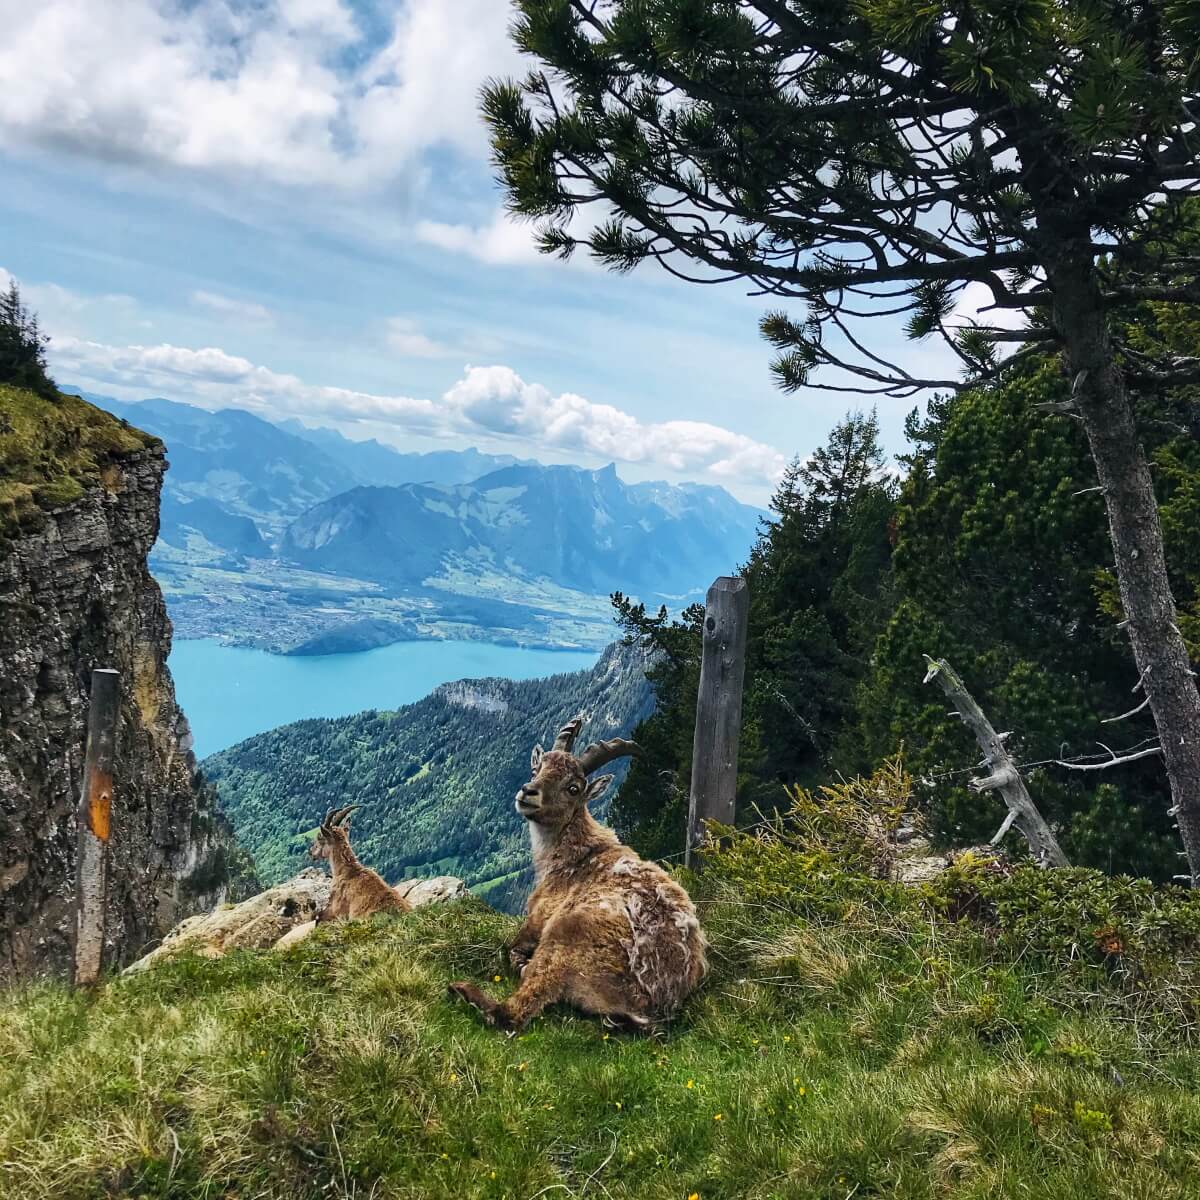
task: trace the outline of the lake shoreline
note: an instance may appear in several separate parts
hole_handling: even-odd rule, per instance
[[[169,661],[177,697],[192,730],[196,758],[202,759],[266,731],[302,720],[341,717],[368,710],[391,711],[421,699],[443,684],[481,678],[530,679],[564,674],[588,668],[596,663],[601,651],[519,647],[473,640],[427,639],[396,642],[366,650],[319,655],[291,655],[226,644],[215,639],[176,638]]]

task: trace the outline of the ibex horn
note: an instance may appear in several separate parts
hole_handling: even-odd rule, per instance
[[[570,752],[577,737],[583,726],[585,717],[581,714],[564,725],[557,734],[552,750]]]
[[[577,758],[585,775],[614,760],[622,757],[642,755],[643,749],[636,743],[628,739],[616,738],[589,745]]]
[[[342,823],[349,813],[361,806],[357,804],[353,804],[340,808],[328,810],[324,818],[321,823],[321,828],[332,828]]]

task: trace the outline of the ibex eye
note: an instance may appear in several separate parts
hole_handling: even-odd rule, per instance
[[[580,788],[578,785],[572,784],[568,789],[570,794],[575,795],[579,794]]]

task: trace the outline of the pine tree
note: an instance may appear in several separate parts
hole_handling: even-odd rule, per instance
[[[1129,679],[1145,685],[1193,878],[1200,882],[1200,699],[1171,593],[1153,484],[1134,411],[1140,396],[1200,381],[1200,362],[1168,345],[1136,346],[1125,336],[1121,309],[1143,303],[1178,305],[1200,301],[1195,255],[1180,254],[1161,233],[1181,218],[1187,194],[1200,186],[1200,7],[1174,0],[977,0],[917,5],[885,0],[517,0],[516,43],[547,66],[519,83],[493,83],[483,97],[495,158],[515,212],[542,220],[541,246],[567,256],[581,244],[618,271],[652,260],[685,277],[746,280],[763,293],[807,305],[803,316],[781,311],[766,316],[762,330],[779,352],[774,371],[785,389],[820,388],[909,397],[926,388],[950,393],[992,378],[1047,347],[1059,351],[1073,386],[1062,404],[1081,420],[1107,513],[1120,599],[1135,660]],[[863,342],[861,323],[883,314],[906,313],[910,337],[945,337],[965,378],[913,374]],[[968,284],[985,289],[992,309],[1027,315],[1022,329],[954,315]],[[570,218],[591,211],[614,214],[581,231]]]
[[[10,279],[9,286],[0,296],[0,382],[31,390],[49,398],[57,397],[57,389],[47,373],[45,352],[49,339],[41,332],[36,316],[25,307],[15,280]]]
[[[787,470],[772,500],[773,519],[766,522],[743,570],[751,596],[738,798],[743,811],[769,810],[786,801],[782,785],[820,780],[831,764],[839,740],[853,720],[853,706],[870,647],[888,614],[889,532],[895,485],[883,474],[876,417],[851,411],[805,462],[797,458]],[[618,827],[644,854],[661,855],[680,850],[683,841],[700,659],[703,609],[695,605],[674,622],[664,608],[653,614],[619,594],[613,598],[618,621],[628,635],[658,656],[650,677],[656,693],[657,711],[635,734],[648,753],[634,764],[613,808]]]

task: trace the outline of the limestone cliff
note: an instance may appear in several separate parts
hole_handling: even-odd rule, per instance
[[[112,965],[135,956],[187,914],[209,907],[223,895],[228,834],[197,771],[189,734],[166,663],[172,633],[159,588],[148,572],[146,558],[158,532],[160,487],[166,465],[161,444],[73,396],[52,400],[0,386],[0,981],[64,971],[69,964],[76,836],[75,814],[84,748],[88,683],[93,667],[114,667],[122,677],[123,695],[116,759],[106,958]]]

